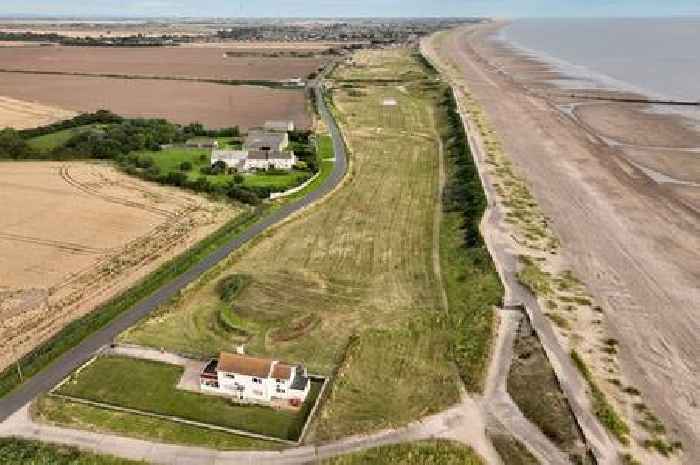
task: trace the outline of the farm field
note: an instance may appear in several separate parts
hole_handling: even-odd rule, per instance
[[[433,260],[438,251],[434,238],[433,219],[438,203],[439,148],[433,115],[434,95],[423,87],[426,76],[407,50],[362,52],[369,78],[393,72],[402,65],[417,72],[399,86],[384,86],[354,81],[353,89],[334,89],[332,101],[351,154],[350,175],[344,186],[323,203],[239,253],[179,298],[121,336],[120,340],[204,357],[243,343],[249,353],[305,363],[311,371],[329,375],[339,365],[340,374],[312,432],[312,439],[324,440],[404,423],[448,406],[459,398],[458,375],[447,359],[450,338],[436,323],[444,313]],[[249,282],[230,304],[220,298],[218,283],[231,274],[248,275]],[[221,315],[235,315],[236,332],[228,329],[221,322]],[[384,98],[395,98],[397,106],[383,107]],[[333,78],[340,81],[346,77],[342,67]],[[353,69],[353,79],[363,78]],[[383,69],[387,60],[393,69]]]
[[[7,70],[65,72],[74,73],[140,75],[164,77],[182,77],[245,80],[281,80],[299,77],[304,78],[318,69],[324,61],[318,58],[262,57],[226,57],[227,48],[183,47],[94,47],[54,46],[51,47],[0,47],[0,69]]]
[[[0,277],[0,368],[6,367],[13,361],[53,335],[68,323],[132,285],[163,263],[214,231],[241,211],[230,204],[212,201],[177,189],[157,186],[123,175],[110,165],[91,163],[25,162],[4,162],[0,168],[0,254],[3,258]]]
[[[304,91],[295,89],[274,89],[256,86],[236,86],[194,82],[159,80],[140,80],[77,76],[0,73],[0,103],[0,127],[11,126],[18,117],[13,115],[17,111],[11,103],[8,111],[2,99],[7,97],[28,102],[41,102],[41,106],[61,108],[63,113],[47,108],[39,111],[39,115],[30,116],[31,109],[23,110],[22,114],[27,114],[14,123],[25,127],[32,127],[47,123],[46,116],[60,115],[52,120],[64,119],[75,112],[92,112],[103,108],[126,117],[145,117],[164,118],[177,123],[186,124],[197,121],[211,128],[229,127],[236,125],[245,128],[260,126],[267,120],[294,120],[298,128],[309,128],[311,120],[307,112]]]
[[[75,112],[67,109],[37,103],[31,101],[21,100],[0,95],[0,129],[11,127],[17,129],[23,129],[50,124],[62,120],[69,119],[77,115]]]

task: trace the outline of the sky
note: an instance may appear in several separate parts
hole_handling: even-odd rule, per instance
[[[0,0],[0,16],[23,15],[52,16],[108,16],[131,17],[164,16],[197,17],[366,17],[370,16],[407,17],[430,16],[485,16],[511,18],[520,17],[596,17],[621,16],[625,17],[648,16],[700,16],[700,0],[268,0],[264,1],[232,0]]]

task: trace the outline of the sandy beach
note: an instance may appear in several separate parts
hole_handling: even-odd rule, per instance
[[[644,401],[664,422],[668,430],[682,440],[686,449],[681,463],[700,462],[700,374],[700,323],[697,317],[700,303],[700,133],[692,127],[698,123],[668,112],[652,113],[649,105],[614,101],[621,98],[644,99],[636,94],[581,88],[571,92],[555,84],[567,79],[549,66],[490,38],[503,24],[493,23],[451,31],[439,45],[439,53],[450,60],[459,76],[486,114],[517,171],[526,178],[535,197],[561,241],[562,257],[584,283],[602,308],[607,332],[619,341],[620,378],[641,390]],[[631,402],[619,403],[630,410],[621,412],[632,418]],[[592,328],[576,337],[594,337]]]

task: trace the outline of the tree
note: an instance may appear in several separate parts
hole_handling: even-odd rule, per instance
[[[36,155],[33,149],[29,145],[21,136],[18,131],[10,128],[0,130],[0,158],[11,159],[19,159],[30,158]]]
[[[184,161],[180,164],[179,169],[182,171],[191,171],[193,167],[192,163],[189,161]]]

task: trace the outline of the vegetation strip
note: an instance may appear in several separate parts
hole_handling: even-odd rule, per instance
[[[630,431],[628,426],[619,416],[595,382],[589,369],[579,354],[573,349],[570,354],[572,361],[589,385],[593,406],[593,411],[596,416],[609,432],[613,434],[622,444],[629,445],[629,435]]]
[[[128,460],[106,455],[99,455],[83,451],[75,447],[56,446],[34,441],[15,438],[0,438],[0,463],[8,465],[22,464],[29,465],[147,465],[146,462]]]
[[[289,85],[283,81],[267,80],[244,80],[205,78],[149,75],[135,75],[111,73],[90,73],[82,72],[29,70],[7,69],[0,68],[0,73],[26,74],[37,75],[49,75],[72,76],[103,78],[133,80],[155,80],[178,81],[240,86],[258,86],[279,89],[294,90],[298,91],[301,87],[294,85]]]

